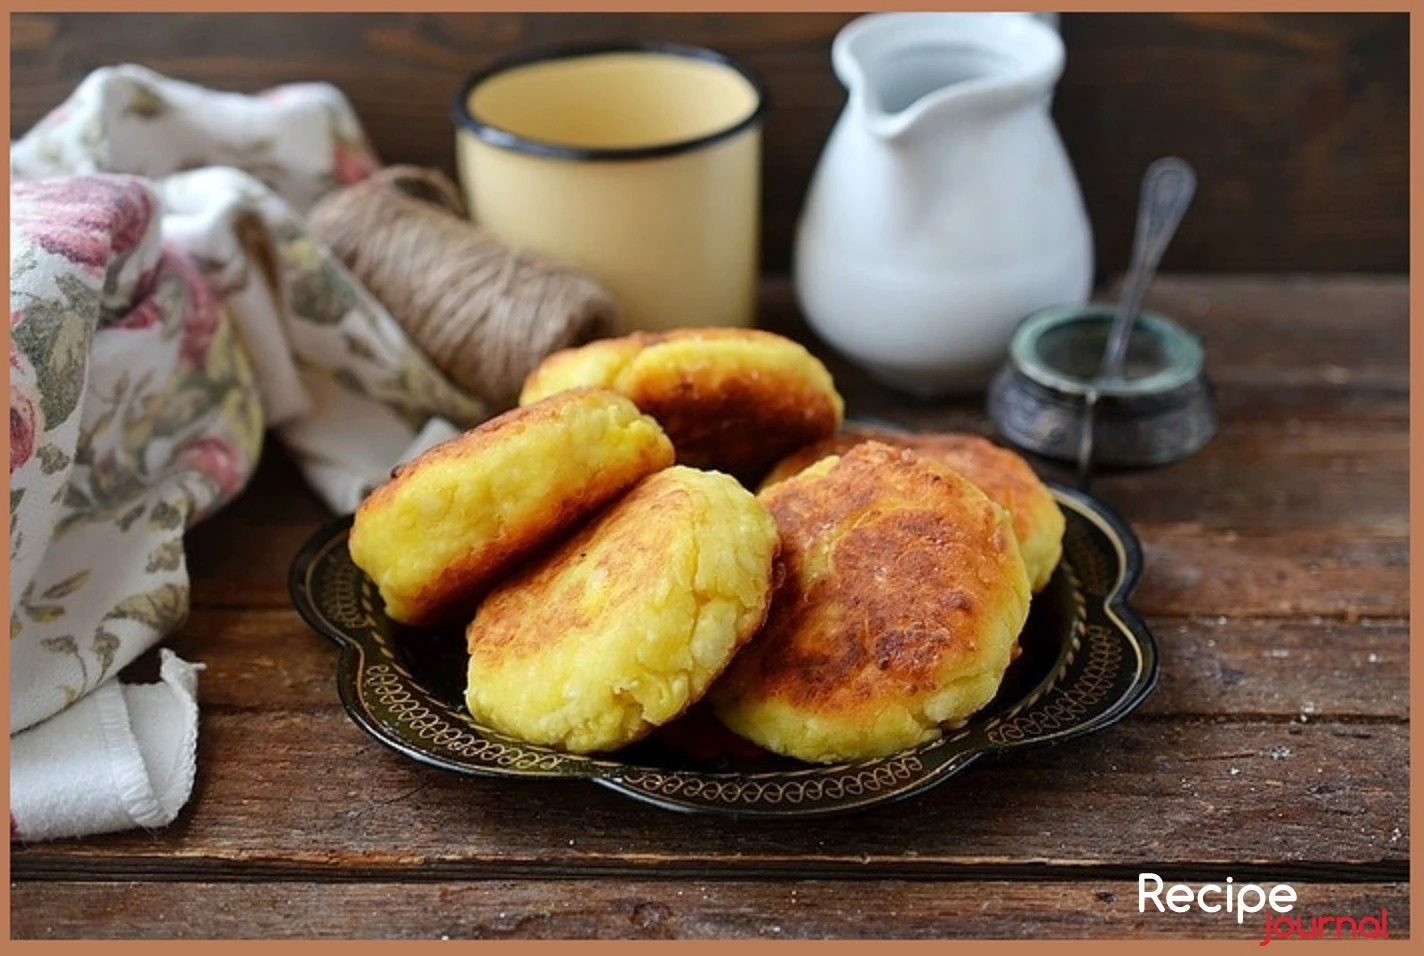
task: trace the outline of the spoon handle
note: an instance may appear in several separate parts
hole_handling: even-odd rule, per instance
[[[1187,162],[1176,157],[1166,157],[1153,162],[1144,175],[1131,264],[1126,287],[1113,323],[1102,363],[1101,378],[1112,379],[1120,376],[1132,327],[1162,256],[1193,197],[1196,185],[1195,171]]]

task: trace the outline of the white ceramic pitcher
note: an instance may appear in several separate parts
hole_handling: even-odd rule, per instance
[[[1015,13],[946,13],[875,13],[850,22],[833,41],[832,65],[850,96],[819,161],[797,231],[793,270],[799,302],[813,328],[837,349],[892,387],[927,396],[981,389],[1004,358],[1018,321],[1042,306],[1084,303],[1093,278],[1091,232],[1077,183],[1049,112],[1053,88],[1062,71],[1065,50],[1057,33],[1032,16]]]

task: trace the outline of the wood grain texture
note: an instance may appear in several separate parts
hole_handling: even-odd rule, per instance
[[[469,778],[424,767],[373,742],[337,708],[275,712],[209,710],[202,719],[199,754],[202,771],[189,808],[158,837],[140,832],[15,848],[10,859],[14,879],[408,879],[476,879],[588,877],[753,878],[769,876],[949,879],[968,872],[990,878],[1025,870],[1044,879],[1055,868],[1104,867],[1128,879],[1142,866],[1205,867],[1258,863],[1274,877],[1405,879],[1409,859],[1407,725],[1395,722],[1131,718],[1090,738],[983,759],[961,776],[916,799],[814,824],[701,817],[654,811],[590,783]]]
[[[1213,14],[1064,16],[1063,31],[1070,54],[1054,112],[1080,178],[1097,239],[1098,261],[1113,270],[1126,262],[1132,235],[1132,214],[1142,170],[1159,155],[1181,155],[1198,169],[1199,194],[1164,260],[1167,268],[1231,268],[1264,271],[1394,271],[1408,268],[1402,221],[1369,212],[1393,203],[1400,217],[1406,212],[1407,135],[1399,113],[1408,84],[1408,25],[1403,17],[1300,14]],[[1342,256],[1356,264],[1341,268]]]
[[[1184,271],[1406,271],[1408,245],[1408,20],[1404,14],[1064,15],[1060,18],[1069,56],[1053,107],[1093,221],[1100,272],[1112,273],[1126,264],[1141,172],[1152,159],[1174,152],[1196,164],[1202,187],[1165,264]],[[741,58],[766,80],[772,103],[766,126],[763,250],[768,271],[787,271],[794,226],[814,164],[846,97],[830,68],[828,45],[848,14],[248,14],[31,14],[13,17],[11,127],[16,137],[63,99],[90,69],[129,60],[211,87],[247,91],[301,79],[333,82],[347,92],[384,159],[454,169],[448,104],[465,76],[516,50],[619,38],[661,39],[713,46]]]
[[[334,690],[335,647],[306,627],[286,598],[286,571],[299,546],[331,517],[274,444],[242,497],[187,537],[193,613],[168,646],[203,663],[198,785],[189,804],[170,828],[11,848],[13,937],[720,937],[1259,937],[1259,930],[1200,915],[1138,914],[1133,880],[1145,868],[1171,879],[1293,882],[1303,915],[1360,915],[1388,907],[1392,937],[1409,933],[1408,287],[1405,279],[1166,276],[1152,301],[1205,335],[1221,401],[1221,434],[1194,458],[1167,468],[1107,475],[1093,489],[1129,521],[1142,539],[1147,570],[1135,599],[1162,647],[1162,676],[1157,692],[1129,719],[1092,737],[983,759],[946,785],[906,802],[808,826],[658,813],[590,783],[477,780],[423,767],[378,745],[344,715]],[[989,430],[977,401],[915,402],[880,390],[846,362],[827,356],[854,416],[883,418],[912,428]],[[766,323],[823,348],[800,322],[785,280],[764,287]],[[152,654],[125,675],[153,679]]]
[[[294,883],[21,883],[12,893],[12,938],[254,939],[277,936],[350,939],[538,939],[1017,938],[1091,938],[1096,937],[1261,939],[1265,917],[1237,919],[1229,914],[1137,912],[1137,883],[1112,880],[1030,884],[984,881],[938,884],[870,880],[755,882],[731,881],[569,881],[547,883],[501,881],[400,883],[368,882],[319,885]],[[1409,937],[1409,887],[1397,884],[1299,884],[1293,916],[1334,914],[1379,917],[1384,909],[1390,939]]]
[[[1204,340],[1207,374],[1216,386],[1219,416],[1224,427],[1236,424],[1268,425],[1296,433],[1315,422],[1341,423],[1408,422],[1409,367],[1409,284],[1398,277],[1336,276],[1199,276],[1168,274],[1155,279],[1144,307],[1167,315]],[[852,416],[884,417],[917,428],[985,428],[981,402],[975,399],[923,402],[885,390],[819,340],[801,318],[790,283],[775,280],[764,283],[759,318],[766,327],[812,342],[827,359]],[[1116,302],[1121,282],[1113,280],[1098,291],[1093,301]]]
[[[1155,716],[1308,719],[1408,719],[1409,639],[1407,621],[1369,619],[1353,623],[1316,619],[1234,619],[1225,617],[1148,618],[1162,650],[1162,681],[1141,712]],[[335,679],[337,647],[310,629],[292,610],[212,610],[198,609],[167,645],[182,657],[206,665],[198,693],[203,708],[280,712],[338,706]],[[158,666],[151,655],[132,666],[124,678],[139,681],[156,680]]]
[[[1212,615],[1234,619],[1248,616],[1287,618],[1304,616],[1317,626],[1327,617],[1352,622],[1364,617],[1404,617],[1409,614],[1408,539],[1402,535],[1372,535],[1351,531],[1338,535],[1327,530],[1261,535],[1208,531],[1194,524],[1139,528],[1145,551],[1146,572],[1134,604],[1147,614]]]

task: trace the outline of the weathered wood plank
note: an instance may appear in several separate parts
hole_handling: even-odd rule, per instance
[[[1198,260],[1207,249],[1230,257],[1219,268],[1291,271],[1337,270],[1345,257],[1361,262],[1369,249],[1387,269],[1402,269],[1407,259],[1406,231],[1395,218],[1366,212],[1390,201],[1403,214],[1409,154],[1404,136],[1379,136],[1408,84],[1407,30],[1400,20],[1384,17],[1197,13],[1147,16],[1065,15],[1061,25],[1069,55],[1054,112],[1081,181],[1097,242],[1097,262],[1120,269],[1131,245],[1133,217],[1116,213],[1135,204],[1141,171],[1158,156],[1176,154],[1195,164],[1202,186],[1165,260],[1171,270]]]
[[[11,938],[250,939],[268,937],[392,939],[442,939],[951,938],[1093,938],[1116,937],[1261,939],[1266,917],[1224,913],[1137,911],[1137,883],[1112,880],[1026,883],[1006,882],[789,881],[772,883],[692,880],[682,881],[622,881],[370,883],[17,883],[11,888]],[[1390,939],[1409,937],[1409,885],[1296,883],[1297,900],[1290,917],[1336,915],[1384,917]]]
[[[1407,536],[1323,530],[1264,535],[1209,530],[1190,524],[1138,526],[1145,553],[1145,575],[1132,604],[1149,615],[1275,616],[1338,617],[1348,621],[1364,617],[1407,617],[1409,613],[1409,544]]]
[[[1308,720],[1327,715],[1408,720],[1410,709],[1409,684],[1409,627],[1406,621],[1345,623],[1307,619],[1283,621],[1231,620],[1225,617],[1151,622],[1161,650],[1162,674],[1158,689],[1142,708],[1143,715],[1272,715]]]
[[[1142,712],[1159,716],[1306,717],[1314,719],[1353,718],[1407,720],[1409,716],[1408,670],[1409,638],[1407,621],[1363,621],[1352,624],[1322,619],[1248,620],[1212,617],[1150,620],[1162,652],[1162,680]],[[200,683],[200,701],[204,707],[277,712],[336,706],[336,646],[309,629],[294,612],[279,610],[199,610],[166,645],[185,658],[206,664]],[[151,659],[136,664],[125,679],[155,680],[157,667]]]
[[[1145,307],[1167,314],[1204,337],[1209,371],[1215,379],[1239,386],[1264,375],[1271,382],[1296,381],[1332,385],[1344,391],[1357,382],[1394,379],[1408,370],[1409,286],[1407,278],[1379,276],[1195,276],[1167,274],[1155,279]],[[1102,301],[1117,301],[1118,281],[1101,291]]]
[[[175,878],[199,880],[238,878],[327,879],[343,874],[375,879],[493,879],[514,876],[669,876],[759,878],[776,871],[799,877],[947,878],[967,866],[992,879],[997,866],[1211,866],[1233,864],[1280,867],[1281,880],[1305,867],[1321,880],[1346,872],[1387,880],[1403,879],[1409,848],[1408,724],[1132,718],[1091,738],[982,761],[955,780],[916,799],[813,825],[681,815],[644,809],[590,783],[466,778],[425,767],[378,745],[333,707],[317,711],[276,713],[209,710],[201,723],[198,785],[188,809],[158,839],[142,832],[13,848],[11,877],[85,879]]]
[[[1285,431],[1272,424],[1224,426],[1208,446],[1195,456],[1162,469],[1108,473],[1093,480],[1092,493],[1135,523],[1196,523],[1209,530],[1248,533],[1335,531],[1346,541],[1358,533],[1408,534],[1409,466],[1408,423],[1360,423],[1348,429],[1321,423]]]

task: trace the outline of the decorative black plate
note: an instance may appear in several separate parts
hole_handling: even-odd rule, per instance
[[[673,728],[617,753],[596,757],[565,754],[505,737],[475,723],[464,708],[465,653],[463,632],[411,629],[388,620],[375,586],[350,560],[347,544],[351,518],[343,518],[318,533],[302,548],[291,569],[289,585],[295,606],[312,627],[342,646],[337,676],[341,700],[354,720],[381,742],[423,763],[471,775],[586,779],[663,808],[745,816],[784,817],[834,814],[906,797],[943,782],[983,754],[1084,735],[1115,723],[1137,707],[1155,686],[1158,662],[1155,640],[1126,602],[1141,575],[1141,549],[1123,521],[1086,495],[1054,485],[1053,492],[1067,518],[1063,559],[1049,585],[1035,597],[1020,643],[1022,651],[1009,670],[996,698],[965,725],[936,740],[891,756],[846,764],[817,766],[754,752],[754,748],[686,746],[690,733]],[[692,716],[690,737],[706,739],[706,729]]]

